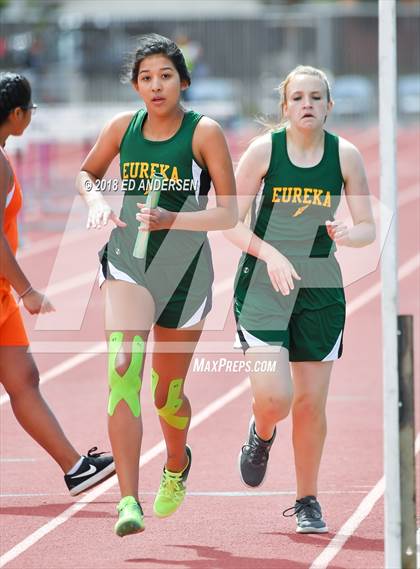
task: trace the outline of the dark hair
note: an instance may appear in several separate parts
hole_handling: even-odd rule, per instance
[[[18,107],[27,108],[31,100],[31,87],[29,82],[23,75],[7,72],[2,72],[0,75],[0,125],[4,123],[11,111]]]
[[[175,42],[158,34],[153,33],[140,36],[134,57],[131,62],[130,67],[130,78],[131,82],[136,83],[138,78],[140,64],[148,56],[161,54],[170,59],[179,74],[181,81],[186,81],[190,86],[191,82],[191,78],[182,52]]]

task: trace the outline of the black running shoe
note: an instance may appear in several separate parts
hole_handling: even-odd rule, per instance
[[[325,522],[322,517],[321,507],[315,496],[307,496],[296,501],[294,506],[285,510],[282,516],[289,517],[296,515],[297,522],[296,533],[327,533],[328,529]]]
[[[276,428],[270,441],[264,441],[256,434],[255,427],[255,420],[251,419],[248,442],[243,446],[239,455],[239,469],[241,478],[244,484],[251,487],[256,487],[260,485],[265,478],[270,449],[275,439],[276,433]]]
[[[72,496],[75,496],[84,491],[90,489],[109,477],[115,472],[115,464],[112,456],[100,456],[106,453],[95,453],[98,447],[93,447],[88,452],[87,456],[83,456],[83,460],[77,471],[70,475],[66,474],[64,477],[65,482]]]

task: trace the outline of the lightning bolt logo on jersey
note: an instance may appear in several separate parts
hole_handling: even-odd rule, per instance
[[[337,136],[325,131],[324,150],[321,161],[313,167],[304,168],[296,166],[290,161],[287,151],[286,131],[284,128],[272,133],[272,150],[270,164],[262,188],[254,201],[252,215],[252,226],[255,233],[261,238],[270,243],[285,254],[303,256],[328,256],[331,250],[336,248],[326,232],[325,222],[333,219],[341,197],[343,182],[339,158],[339,140]]]

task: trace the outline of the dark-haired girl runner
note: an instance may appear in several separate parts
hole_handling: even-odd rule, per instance
[[[184,392],[184,384],[194,349],[200,337],[205,318],[211,308],[212,266],[206,231],[232,228],[237,220],[234,179],[231,160],[223,134],[217,122],[181,107],[181,92],[189,87],[190,79],[183,55],[175,43],[162,36],[151,34],[142,37],[132,63],[130,81],[147,108],[118,115],[106,125],[82,166],[77,186],[89,207],[87,228],[104,226],[110,218],[116,225],[107,244],[100,254],[103,288],[105,295],[105,323],[109,349],[109,432],[115,459],[121,494],[115,531],[120,537],[144,530],[144,521],[138,493],[140,451],[142,435],[141,410],[139,400],[148,335],[153,326],[156,347],[152,359],[152,391],[167,449],[167,457],[153,510],[158,517],[170,516],[181,505],[186,491],[185,484],[191,465],[191,450],[186,444],[191,415],[190,403]],[[119,217],[112,211],[100,191],[95,191],[117,153],[120,161],[121,189],[126,192]],[[139,221],[150,234],[145,257],[141,258],[133,254],[139,232]],[[145,196],[157,189],[153,182],[156,174],[160,175],[161,187],[158,208],[144,207]],[[212,180],[216,195],[216,207],[205,210]]]
[[[9,136],[21,136],[29,125],[36,106],[32,101],[30,84],[24,76],[12,73],[0,73],[0,380],[9,396],[15,417],[32,438],[47,451],[63,470],[66,483],[71,495],[75,495],[94,486],[112,474],[115,470],[112,456],[102,457],[100,453],[95,453],[96,447],[92,448],[86,456],[81,456],[68,441],[55,417],[44,400],[39,389],[39,373],[29,349],[29,343],[19,308],[12,294],[11,289],[15,290],[27,311],[31,314],[47,313],[55,310],[46,296],[34,289],[15,258],[18,245],[18,235],[17,218],[22,202],[21,188],[5,149],[6,142]]]

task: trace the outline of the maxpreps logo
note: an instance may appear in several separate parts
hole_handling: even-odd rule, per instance
[[[124,162],[122,165],[122,190],[129,190],[135,189],[142,192],[146,195],[153,189],[158,189],[152,184],[152,179],[155,174],[161,174],[164,178],[158,185],[160,190],[165,191],[192,191],[197,192],[199,189],[199,180],[187,179],[180,179],[177,167],[168,164],[141,162],[136,162]]]
[[[295,187],[273,187],[272,203],[303,204],[294,212],[293,217],[296,217],[300,215],[310,206],[314,206],[330,208],[331,206],[331,193],[322,189]]]

